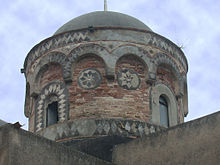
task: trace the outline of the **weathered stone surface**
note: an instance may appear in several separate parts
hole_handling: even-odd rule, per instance
[[[74,150],[63,145],[57,143],[23,130],[14,128],[12,125],[7,124],[7,125],[0,127],[0,140],[2,136],[4,144],[0,144],[0,164],[3,165],[42,165],[68,165],[72,164],[77,165],[108,165],[112,164],[99,159],[78,151]]]
[[[175,165],[179,164],[196,165],[218,165],[220,161],[220,121],[220,112],[192,121],[182,124],[148,136],[140,139],[134,140],[126,144],[119,145],[114,148],[113,155],[113,162],[119,165],[129,164],[130,165],[144,165],[148,164],[157,165]]]
[[[161,130],[165,128],[151,124],[135,120],[121,119],[82,119],[80,120],[75,120],[62,123],[59,123],[46,128],[38,132],[40,135],[49,139],[59,141],[67,141],[72,138],[73,139],[79,139],[83,137],[88,137],[113,136],[134,137],[140,137],[147,136],[148,134],[156,132]]]

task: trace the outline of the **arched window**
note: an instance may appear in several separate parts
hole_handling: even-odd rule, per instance
[[[168,108],[168,104],[164,96],[160,96],[159,99],[160,116],[160,123],[162,126],[169,127],[169,119]]]
[[[57,123],[58,121],[58,103],[59,102],[55,101],[50,104],[48,104],[47,109],[46,126],[49,126]]]

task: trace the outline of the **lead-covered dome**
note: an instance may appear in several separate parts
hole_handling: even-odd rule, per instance
[[[116,12],[106,11],[95,11],[97,12],[93,12],[83,15],[80,16],[71,20],[65,24],[56,31],[54,35],[65,32],[79,29],[86,28],[91,27],[89,26],[98,27],[109,27],[128,28],[132,28],[150,31],[152,31],[149,27],[144,24],[144,23],[137,19],[128,15]]]

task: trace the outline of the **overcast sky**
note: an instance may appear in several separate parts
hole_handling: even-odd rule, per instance
[[[220,1],[214,0],[155,0],[108,0],[108,9],[110,10],[127,14],[137,18],[146,24],[155,32],[169,39],[178,45],[183,47],[183,50],[188,60],[189,69],[188,76],[189,112],[186,121],[190,120],[215,112],[219,111],[220,107],[220,23]],[[10,0],[6,1],[0,0],[0,16],[1,20],[0,27],[0,75],[1,79],[0,84],[0,119],[10,122],[14,122],[18,121],[23,124],[26,124],[25,128],[27,128],[27,120],[24,115],[25,81],[24,75],[20,73],[25,57],[32,47],[44,39],[50,37],[58,28],[71,19],[83,14],[94,11],[103,10],[103,6],[104,0],[17,0]]]

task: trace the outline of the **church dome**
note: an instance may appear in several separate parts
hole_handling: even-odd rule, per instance
[[[121,13],[106,11],[97,11],[83,15],[71,20],[58,29],[54,35],[44,40],[32,48],[25,60],[24,69],[22,69],[26,79],[25,114],[29,119],[29,130],[47,138],[107,161],[112,161],[112,148],[116,145],[127,142],[135,138],[147,136],[152,133],[184,122],[184,117],[188,114],[187,75],[188,66],[186,58],[181,49],[168,39],[155,33],[147,26],[142,22],[135,18]]]
[[[116,12],[106,11],[95,11],[97,12],[93,12],[83,15],[80,16],[71,20],[65,24],[56,31],[54,35],[69,31],[85,28],[87,28],[91,26],[96,27],[110,27],[127,28],[131,28],[143,30],[152,31],[149,27],[144,24],[144,23],[137,19],[128,15]]]

